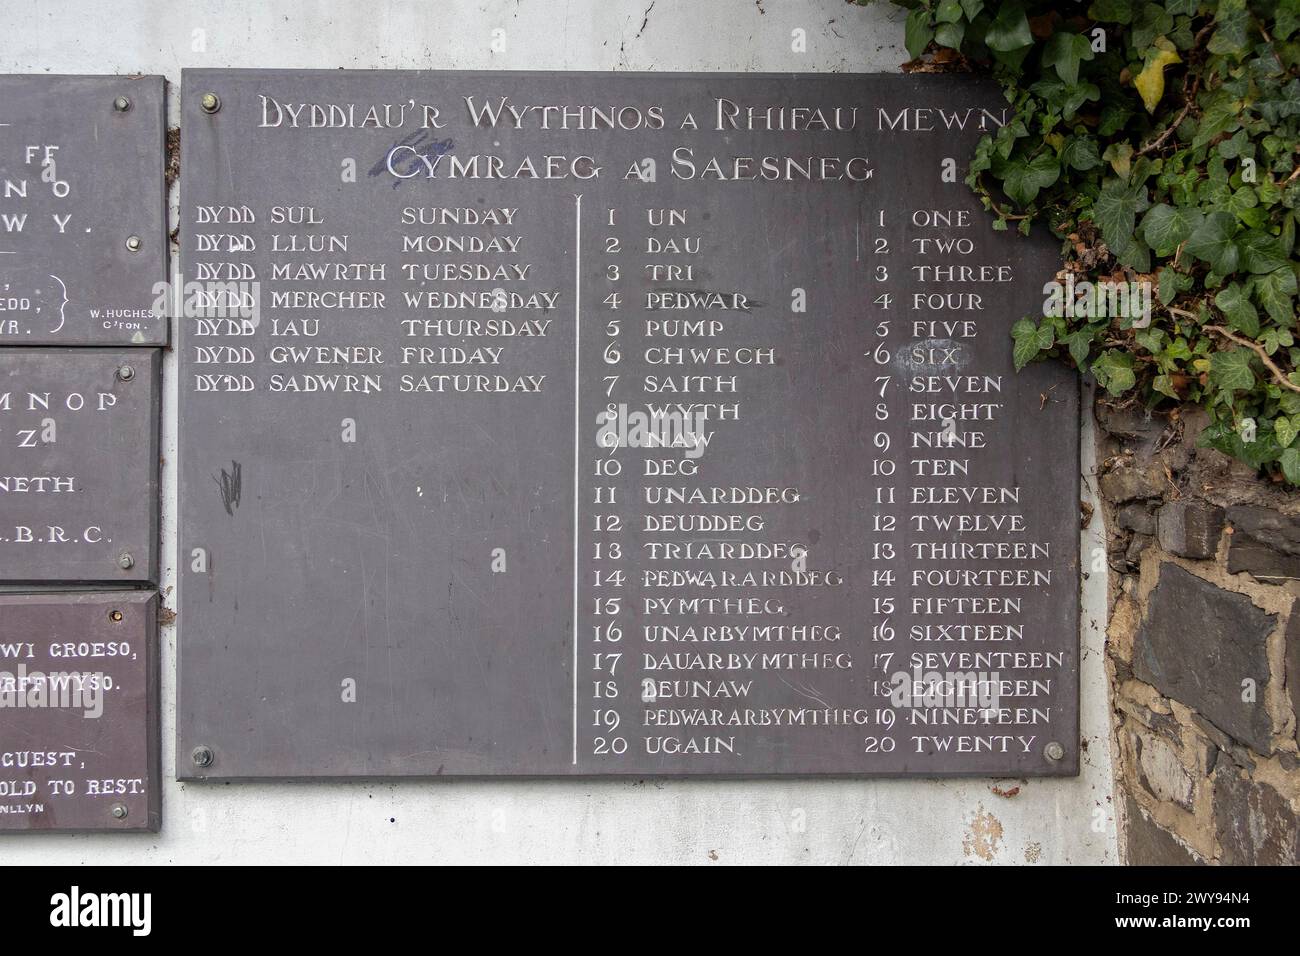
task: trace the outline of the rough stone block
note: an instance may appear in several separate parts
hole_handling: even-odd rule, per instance
[[[1217,766],[1220,759],[1225,759],[1253,772],[1257,765],[1249,749],[1226,735],[1217,727],[1198,714],[1192,714],[1191,719],[1196,728],[1205,736],[1210,752],[1207,759],[1207,772],[1211,771]]]
[[[1155,866],[1188,866],[1203,865],[1204,861],[1167,831],[1160,827],[1146,815],[1131,797],[1126,797],[1126,820],[1125,835],[1126,857],[1128,865]]]
[[[1234,768],[1226,768],[1214,773],[1215,790],[1214,811],[1216,833],[1221,849],[1221,862],[1228,865],[1296,865],[1300,857],[1300,819],[1287,801],[1272,786],[1254,781]]]
[[[1140,782],[1152,796],[1163,802],[1171,802],[1190,812],[1193,805],[1194,788],[1192,778],[1180,760],[1175,750],[1166,742],[1157,738],[1134,734],[1134,751],[1136,755]]]
[[[1120,509],[1117,516],[1118,522],[1121,527],[1144,535],[1156,535],[1156,520],[1154,512],[1146,502],[1133,502]]]
[[[1265,689],[1270,674],[1266,648],[1267,640],[1276,623],[1276,617],[1259,609],[1246,596],[1226,591],[1170,562],[1161,566],[1159,579],[1149,598],[1147,613],[1135,641],[1133,665],[1137,677],[1203,715],[1226,733],[1264,754],[1271,752],[1271,721],[1264,703]],[[1248,679],[1255,681],[1254,700],[1243,700],[1242,681]]]
[[[1263,507],[1244,505],[1230,507],[1227,512],[1227,519],[1233,528],[1228,551],[1228,570],[1232,573],[1245,571],[1264,581],[1300,579],[1300,520]]]
[[[1134,569],[1140,567],[1142,553],[1156,541],[1151,535],[1134,534],[1130,539],[1124,555],[1126,567]]]
[[[1123,457],[1114,462],[1108,470],[1099,477],[1099,489],[1102,496],[1115,503],[1120,504],[1136,500],[1159,497],[1168,487],[1161,469],[1151,462],[1140,462],[1129,457]]]
[[[1214,557],[1224,525],[1224,512],[1222,508],[1191,501],[1177,501],[1164,504],[1156,514],[1157,537],[1161,547],[1167,551],[1188,558],[1205,559]]]

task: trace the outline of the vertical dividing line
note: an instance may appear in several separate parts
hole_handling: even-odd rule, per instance
[[[573,493],[574,507],[573,530],[573,651],[572,756],[572,762],[575,767],[578,762],[578,686],[579,590],[579,567],[580,461],[580,359],[581,231],[581,195],[575,195],[575,280],[574,291],[575,355],[574,442],[574,462]]]

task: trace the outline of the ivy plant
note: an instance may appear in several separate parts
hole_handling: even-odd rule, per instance
[[[908,11],[904,40],[914,69],[970,69],[990,72],[1000,83],[1010,106],[1008,123],[978,142],[966,181],[994,217],[994,228],[1027,232],[1040,221],[1062,240],[1067,288],[1141,288],[1151,290],[1149,311],[1065,307],[1019,321],[1012,329],[1016,367],[1044,357],[1061,358],[1092,374],[1113,403],[1159,408],[1191,403],[1207,408],[1211,421],[1199,440],[1293,485],[1300,485],[1300,344],[1297,340],[1297,209],[1300,205],[1300,0],[1115,0],[1032,2],[1017,0],[894,0]]]

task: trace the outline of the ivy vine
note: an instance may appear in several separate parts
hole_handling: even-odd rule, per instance
[[[1098,315],[1095,308],[1044,309],[1054,314],[1020,320],[1012,329],[1016,366],[1044,357],[1059,357],[1091,373],[1115,404],[1154,408],[1189,403],[1207,408],[1211,421],[1198,441],[1243,460],[1278,480],[1300,486],[1300,348],[1296,330],[1298,281],[1296,222],[1300,191],[1300,0],[1027,1],[1023,0],[893,0],[908,11],[904,40],[914,68],[989,70],[1001,84],[1011,108],[1010,122],[978,143],[966,180],[995,218],[994,227],[1028,233],[1032,222],[1044,222],[1063,243],[1063,277],[1091,287],[1136,283],[1152,292],[1148,314]]]

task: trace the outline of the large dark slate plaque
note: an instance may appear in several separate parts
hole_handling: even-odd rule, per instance
[[[156,300],[167,300],[157,286],[166,281],[167,243],[164,164],[165,160],[164,82],[162,77],[0,75],[0,345],[162,345],[168,340],[164,308],[155,308]]]
[[[158,443],[160,350],[120,348],[116,349],[0,349],[0,583],[140,583],[158,580]]]
[[[141,591],[88,593],[0,594],[0,830],[35,831],[66,830],[157,831],[160,820],[157,618],[157,593]]]
[[[955,169],[1004,110],[995,90],[943,77],[188,71],[183,80],[182,238],[187,281],[214,285],[180,327],[179,775],[186,777],[637,774],[1068,775],[1078,771],[1078,395],[1073,376],[1058,366],[1012,371],[1010,325],[1042,309],[1042,285],[1054,272],[1053,245],[995,233]]]

